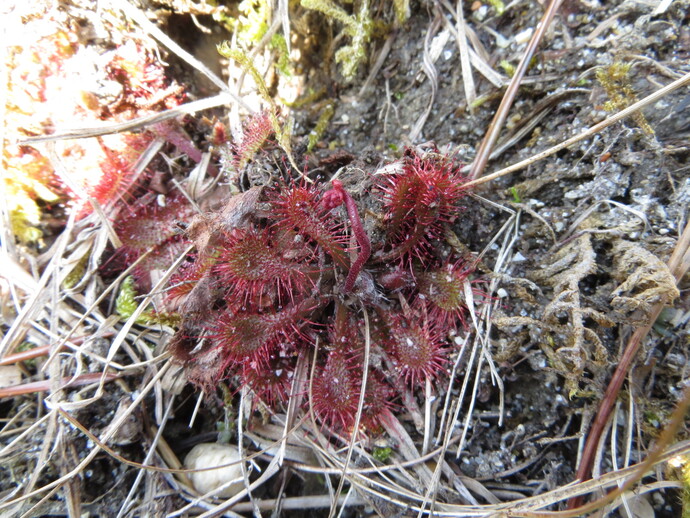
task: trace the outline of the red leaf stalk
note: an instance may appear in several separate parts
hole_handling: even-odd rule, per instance
[[[351,266],[345,281],[343,289],[345,294],[349,293],[352,289],[358,276],[364,265],[369,258],[371,253],[371,244],[366,232],[363,227],[355,202],[351,195],[344,189],[342,183],[338,180],[332,180],[332,190],[325,193],[322,202],[325,208],[331,210],[344,202],[352,228],[354,234],[360,249],[357,257]]]

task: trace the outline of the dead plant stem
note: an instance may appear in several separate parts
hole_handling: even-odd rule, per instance
[[[690,83],[690,71],[680,78],[601,122],[574,136],[556,145],[529,158],[502,169],[492,174],[479,178],[474,179],[464,185],[465,189],[488,182],[522,169],[532,164],[557,153],[562,150],[567,148],[572,145],[596,134],[608,127],[636,112],[642,108],[659,100],[678,88]]]
[[[475,180],[481,176],[489,159],[492,149],[498,138],[499,133],[502,128],[517,93],[519,87],[536,50],[558,9],[563,0],[552,0],[537,27],[507,88],[500,105],[478,150],[469,175],[470,180]]]

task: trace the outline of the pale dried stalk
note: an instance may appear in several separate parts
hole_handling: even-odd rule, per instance
[[[473,187],[496,179],[511,173],[525,168],[532,164],[557,153],[562,150],[567,148],[574,144],[592,136],[638,111],[642,108],[659,100],[674,91],[690,82],[690,71],[680,78],[664,87],[597,124],[578,134],[546,150],[536,154],[529,158],[502,169],[494,173],[471,181],[465,184],[465,188]]]

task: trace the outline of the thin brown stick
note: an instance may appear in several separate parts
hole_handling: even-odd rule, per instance
[[[596,450],[612,409],[632,363],[642,343],[664,307],[663,302],[657,304],[646,325],[635,330],[628,343],[608,386],[587,438],[576,477],[581,482],[590,478]],[[688,266],[684,259],[690,246],[690,222],[688,222],[667,265],[677,281],[687,272]],[[573,509],[580,506],[583,497],[576,497],[569,501],[568,508]]]
[[[659,100],[678,88],[690,83],[690,71],[680,78],[612,116],[580,133],[556,145],[529,158],[500,170],[490,175],[475,179],[463,185],[466,188],[473,187],[496,179],[524,168],[532,164],[557,153],[562,150],[595,134],[636,112],[642,108]]]
[[[521,82],[527,70],[529,63],[558,9],[563,0],[553,0],[545,12],[535,31],[509,84],[497,111],[478,150],[469,175],[470,180],[475,180],[481,176],[489,159],[491,152],[506,119],[514,100]]]
[[[20,362],[25,361],[49,354],[52,346],[50,345],[43,346],[35,347],[28,350],[8,355],[0,361],[0,366],[12,365]],[[60,350],[64,350],[63,346]]]
[[[58,348],[56,352],[61,352],[68,348],[62,339],[60,344],[51,344],[43,346],[39,346],[23,351],[5,356],[4,358],[0,359],[0,366],[12,365],[14,364],[50,354],[52,349],[57,346]],[[90,338],[90,336],[81,336],[73,337],[70,343],[74,345],[82,345],[86,339]],[[108,337],[113,335],[115,333],[109,332],[99,335],[102,337]]]
[[[7,387],[0,388],[0,398],[13,397],[26,394],[49,391],[51,388],[51,380],[45,380]],[[90,373],[77,376],[76,378],[70,377],[66,377],[61,380],[60,389],[76,387],[99,382],[102,378],[106,383],[120,377],[120,375],[113,373]]]

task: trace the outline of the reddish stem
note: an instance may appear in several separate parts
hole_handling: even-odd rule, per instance
[[[47,355],[51,352],[51,348],[56,347],[56,344],[48,344],[50,345],[39,346],[23,351],[7,355],[4,358],[0,359],[0,366],[12,365],[13,364],[29,360],[42,356]],[[86,338],[91,338],[87,336],[78,336],[71,339],[71,343],[76,345],[83,344]],[[109,332],[101,335],[103,337],[110,337],[115,333]],[[67,346],[63,344],[57,352],[63,351],[67,349]]]
[[[353,232],[360,249],[356,259],[352,264],[345,281],[343,289],[345,294],[349,293],[352,289],[359,274],[371,253],[371,246],[370,241],[364,229],[354,200],[350,194],[344,189],[342,183],[338,180],[332,180],[332,189],[325,193],[322,202],[326,209],[330,210],[344,203],[346,208]]]
[[[45,392],[51,390],[52,380],[43,380],[41,381],[31,382],[19,385],[0,388],[0,398],[14,397],[21,395],[39,392]],[[80,375],[75,378],[67,377],[62,378],[59,389],[73,388],[98,382],[102,379],[106,382],[113,381],[121,376],[115,373],[108,373],[104,374],[99,372]]]

